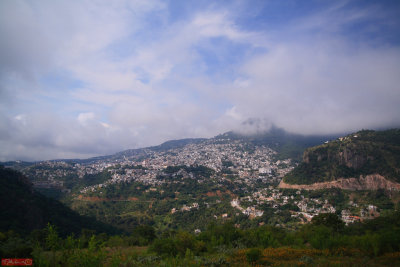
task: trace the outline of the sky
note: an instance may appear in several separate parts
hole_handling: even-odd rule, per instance
[[[307,134],[330,134],[400,126],[400,1],[340,0],[336,1],[310,0],[239,0],[225,1],[175,0],[168,1],[150,0],[70,0],[66,1],[40,0],[1,0],[0,5],[0,161],[17,160],[41,160],[67,158],[84,158],[115,153],[122,150],[156,145],[171,139],[210,137],[232,130],[243,133],[252,133],[269,129],[273,125],[294,133]]]

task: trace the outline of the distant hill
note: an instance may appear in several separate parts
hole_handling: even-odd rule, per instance
[[[208,139],[204,138],[191,138],[176,140],[172,140],[162,143],[161,145],[144,148],[124,150],[113,155],[88,159],[87,161],[110,159],[117,159],[123,157],[146,155],[146,149],[155,152],[161,152],[173,149],[178,149],[190,144],[199,144],[207,141],[226,142],[238,140],[250,143],[254,145],[264,145],[269,147],[278,152],[278,158],[283,159],[290,158],[301,161],[301,156],[306,148],[321,144],[328,140],[336,139],[339,135],[303,135],[290,133],[281,128],[273,127],[270,130],[249,135],[237,133],[232,131],[218,135],[213,138]]]
[[[5,167],[14,169],[19,171],[27,167],[31,166],[35,164],[34,162],[16,161],[9,161],[5,162],[0,162],[0,166],[1,165]]]
[[[148,150],[156,152],[161,152],[173,149],[181,148],[189,144],[199,144],[209,139],[203,138],[188,138],[186,139],[173,140],[167,141],[157,146],[147,147],[148,148],[131,149],[127,149],[129,150],[122,151],[110,156],[105,156],[107,157],[118,158],[125,157],[123,156],[128,157],[142,155],[144,156],[146,154],[145,150]]]
[[[201,143],[207,140],[208,139],[202,138],[186,138],[188,139],[172,140],[165,142],[158,146],[155,146],[148,148],[154,151],[164,151],[166,150],[180,148],[185,146],[189,144],[196,144]]]
[[[348,178],[352,177],[357,178],[361,176],[365,177],[369,175],[378,175],[392,182],[400,183],[400,129],[392,129],[384,131],[377,131],[365,130],[357,132],[322,145],[316,146],[308,149],[303,153],[303,162],[291,172],[284,177],[284,182],[288,184],[309,184],[335,181],[341,178]]]
[[[238,140],[255,145],[265,145],[278,152],[277,159],[285,159],[290,158],[299,161],[305,149],[314,146],[322,144],[328,140],[336,139],[340,135],[303,135],[286,132],[283,128],[271,127],[271,130],[248,135],[235,132],[232,131],[221,134],[209,139],[205,138],[190,138],[167,141],[159,145],[150,147],[133,149],[129,149],[110,155],[101,156],[84,159],[59,159],[49,160],[54,162],[63,161],[71,163],[89,164],[92,163],[118,160],[125,157],[130,157],[134,156],[138,157],[142,156],[144,158],[147,156],[149,151],[156,152],[163,152],[168,150],[181,148],[189,144],[199,144],[206,141],[227,142]],[[0,164],[17,170],[21,170],[35,164],[34,162],[10,161],[8,162],[0,162]]]
[[[334,139],[340,136],[336,135],[303,135],[286,132],[283,128],[271,127],[270,131],[260,132],[261,133],[247,135],[234,132],[229,132],[216,136],[215,139],[223,139],[240,140],[249,142],[255,145],[265,145],[273,149],[278,152],[279,159],[283,159],[290,158],[297,160],[301,160],[301,156],[306,148],[322,144],[326,141]]]
[[[94,230],[100,232],[115,233],[115,228],[87,217],[83,217],[60,202],[56,200],[46,197],[35,191],[32,187],[27,177],[26,177],[19,172],[0,165],[0,201],[1,205],[0,214],[0,231],[14,230],[16,232],[27,233],[35,229],[42,229],[49,223],[56,225],[61,234],[80,233],[83,228]]]

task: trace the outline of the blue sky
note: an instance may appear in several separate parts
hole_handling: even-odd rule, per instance
[[[400,1],[290,1],[159,1],[155,0],[137,1],[126,0],[110,1],[56,1],[44,0],[32,1],[2,0],[0,4],[0,127],[0,160],[38,160],[60,158],[82,158],[113,153],[124,149],[156,145],[166,140],[193,137],[210,137],[231,130],[247,133],[267,129],[273,124],[292,132],[307,134],[350,132],[365,128],[374,129],[400,126]]]

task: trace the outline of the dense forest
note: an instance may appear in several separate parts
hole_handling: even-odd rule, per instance
[[[84,227],[98,232],[115,233],[119,231],[113,227],[100,222],[94,219],[80,215],[57,200],[44,196],[33,189],[31,183],[25,176],[18,172],[4,167],[0,165],[0,201],[1,205],[0,214],[0,231],[11,231],[23,234],[29,234],[32,230],[44,228],[49,223],[55,225],[59,228],[60,234],[65,235],[73,233],[78,234]]]

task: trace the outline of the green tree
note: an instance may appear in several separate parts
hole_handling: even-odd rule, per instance
[[[177,254],[177,248],[175,242],[172,238],[162,238],[160,239],[156,239],[150,247],[149,250],[163,256],[171,256],[175,257]]]
[[[55,266],[56,260],[56,250],[60,249],[61,247],[61,238],[59,237],[57,232],[54,226],[49,223],[48,222],[47,228],[46,247],[51,250],[52,259],[51,260],[52,264],[51,265]]]
[[[59,237],[54,225],[51,225],[49,222],[47,226],[46,246],[49,249],[53,251],[57,250],[61,248],[61,238]]]
[[[179,254],[184,255],[188,248],[191,251],[193,251],[195,246],[195,237],[187,232],[181,232],[177,234],[175,240],[176,247],[178,251]]]
[[[136,227],[135,227],[132,233],[132,237],[136,239],[137,245],[147,245],[151,243],[156,237],[155,233],[155,229],[151,226],[147,225],[140,225]]]
[[[345,224],[344,223],[336,214],[332,213],[322,213],[318,215],[317,215],[312,218],[312,224],[318,226],[322,225],[332,229],[333,231],[337,232],[341,232],[344,228]]]

